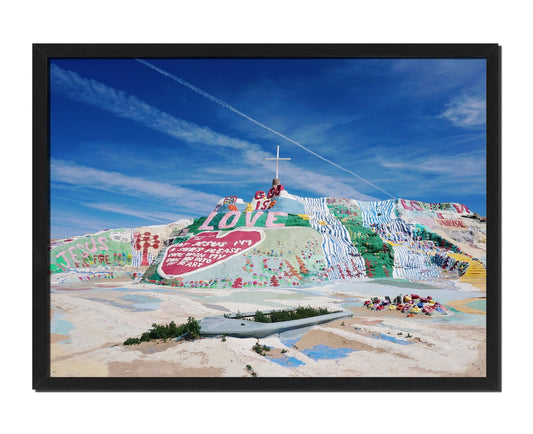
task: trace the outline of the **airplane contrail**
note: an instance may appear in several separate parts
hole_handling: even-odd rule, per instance
[[[212,95],[184,80],[168,72],[163,70],[148,62],[142,59],[135,58],[136,61],[152,69],[173,80],[197,93],[246,119],[263,128],[277,135],[294,144],[322,160],[356,177],[367,184],[386,194],[392,198],[396,197],[357,174],[320,155],[294,140],[260,122],[240,111],[224,101]]]

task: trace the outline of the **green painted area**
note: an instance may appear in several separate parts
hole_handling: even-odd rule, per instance
[[[415,239],[418,237],[422,240],[432,241],[438,246],[452,251],[456,253],[462,253],[460,248],[455,245],[437,234],[433,232],[424,226],[416,223],[413,236]]]
[[[451,203],[428,203],[417,201],[409,201],[410,203],[415,202],[420,207],[426,211],[443,211],[450,210],[455,211]]]
[[[481,299],[483,300],[478,300],[472,301],[466,304],[466,306],[471,307],[471,308],[486,312],[486,299]]]
[[[297,215],[293,214],[288,214],[284,223],[286,227],[311,227],[309,220],[304,219]],[[278,220],[282,222],[282,219]]]
[[[50,272],[53,273],[61,272],[68,269],[113,266],[113,267],[131,265],[132,261],[131,240],[128,232],[123,229],[105,231],[85,237],[79,237],[63,244],[53,247],[50,252]]]
[[[233,226],[233,217],[229,218],[226,223],[230,223],[232,227],[220,229],[219,227],[220,223],[225,216],[225,214],[217,214],[207,224],[208,227],[212,227],[214,228],[209,230],[217,230],[228,231],[242,227],[247,227],[247,214],[251,214],[248,216],[249,222],[252,222],[258,213],[254,212],[248,213],[242,212],[239,217],[237,222]],[[289,214],[285,216],[278,214],[275,218],[275,224],[282,224],[286,227],[311,227],[309,221],[302,218],[295,214]],[[188,233],[194,235],[208,230],[206,229],[200,229],[209,217],[205,217],[197,218],[188,228]],[[265,212],[255,220],[252,227],[265,228],[269,212]]]
[[[363,226],[360,208],[350,200],[333,198],[328,198],[328,207],[330,211],[343,225],[348,231],[352,242],[365,261],[366,275],[372,278],[393,277],[394,255],[394,250],[386,243],[384,243],[380,236],[371,229]]]
[[[51,274],[56,273],[60,273],[64,271],[57,263],[54,263],[50,265],[50,272]]]

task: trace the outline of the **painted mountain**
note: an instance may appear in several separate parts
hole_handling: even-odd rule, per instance
[[[413,200],[399,199],[371,202],[332,197],[308,198],[292,195],[281,185],[276,185],[267,192],[258,191],[249,203],[232,195],[221,199],[209,215],[159,226],[109,230],[89,235],[54,241],[51,245],[51,263],[50,270],[52,282],[73,279],[82,280],[123,277],[137,278],[144,282],[176,287],[209,288],[245,288],[314,286],[334,281],[356,279],[397,278],[412,280],[450,280],[483,281],[486,275],[486,220],[472,212],[464,205],[456,203],[425,203]]]

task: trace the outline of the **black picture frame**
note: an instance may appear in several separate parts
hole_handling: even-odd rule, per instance
[[[464,391],[501,391],[501,121],[501,47],[497,44],[182,44],[43,44],[35,43],[33,49],[33,271],[33,389],[37,391],[309,391]],[[199,58],[486,58],[487,206],[487,316],[486,377],[418,378],[414,383],[411,377],[359,378],[154,378],[76,378],[50,377],[50,284],[49,280],[50,200],[49,60],[55,58],[135,58],[162,58],[167,57]]]

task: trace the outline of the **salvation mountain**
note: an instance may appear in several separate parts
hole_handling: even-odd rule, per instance
[[[232,195],[220,200],[208,216],[179,221],[165,225],[110,230],[51,242],[50,269],[52,282],[123,277],[137,278],[144,282],[176,287],[229,288],[293,287],[318,285],[334,281],[354,279],[399,278],[411,280],[458,280],[482,283],[486,275],[486,220],[459,203],[426,203],[401,198],[372,202],[333,197],[307,198],[291,194],[279,183],[266,192],[258,191],[248,203]]]

